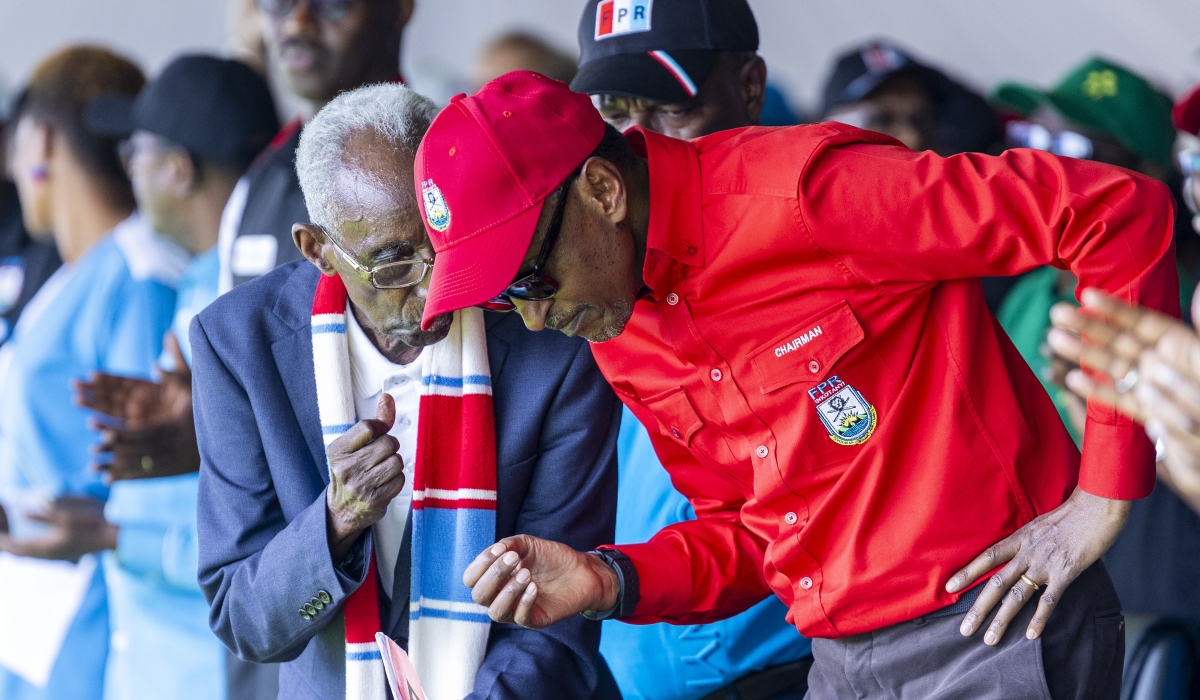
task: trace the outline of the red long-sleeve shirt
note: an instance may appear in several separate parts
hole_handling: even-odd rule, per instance
[[[774,591],[789,607],[789,618],[806,636],[837,637],[878,629],[954,603],[943,587],[952,574],[983,550],[1064,501],[1076,486],[1104,498],[1135,499],[1148,495],[1154,480],[1153,447],[1139,427],[1108,409],[1090,404],[1082,460],[1048,396],[987,309],[977,278],[1051,265],[1072,270],[1082,286],[1103,289],[1127,302],[1178,314],[1178,289],[1173,257],[1171,198],[1162,183],[1113,167],[1021,149],[997,157],[969,154],[946,158],[910,151],[887,137],[833,123],[790,128],[737,130],[686,143],[636,129],[628,137],[649,159],[651,205],[644,279],[649,289],[620,337],[592,347],[598,364],[622,399],[648,428],[662,462],[699,517],[667,527],[645,544],[618,545],[639,570],[641,599],[630,622],[702,623],[737,613]]]

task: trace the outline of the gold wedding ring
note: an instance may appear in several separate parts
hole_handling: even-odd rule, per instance
[[[154,466],[153,459],[149,456],[143,456],[141,459],[141,467],[144,472],[148,473],[152,471]]]
[[[1036,589],[1041,586],[1023,573],[1020,578],[1024,582],[1033,588]]]

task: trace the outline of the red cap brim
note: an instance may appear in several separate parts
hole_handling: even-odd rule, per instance
[[[436,316],[490,301],[506,289],[520,270],[521,263],[533,238],[542,209],[542,201],[509,220],[440,252],[436,256],[422,320],[422,330],[428,330]]]

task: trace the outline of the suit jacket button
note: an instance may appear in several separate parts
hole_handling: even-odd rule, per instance
[[[304,605],[304,609],[307,614],[311,616],[316,616],[318,611],[311,603],[307,603]]]
[[[669,430],[672,436],[677,439],[682,439],[682,436],[679,430],[673,427]]]
[[[300,616],[307,621],[311,621],[312,617],[303,607],[299,611]]]
[[[325,604],[315,597],[310,600],[310,604],[319,611],[324,609]]]
[[[332,602],[330,594],[323,590],[320,590],[317,595],[318,599],[323,603],[328,604]]]

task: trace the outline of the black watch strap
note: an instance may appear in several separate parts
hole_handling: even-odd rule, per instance
[[[590,620],[622,619],[631,616],[640,598],[638,574],[636,568],[628,556],[615,549],[605,549],[588,552],[601,558],[617,575],[619,587],[616,605],[608,610],[602,611],[585,611],[581,614]]]

